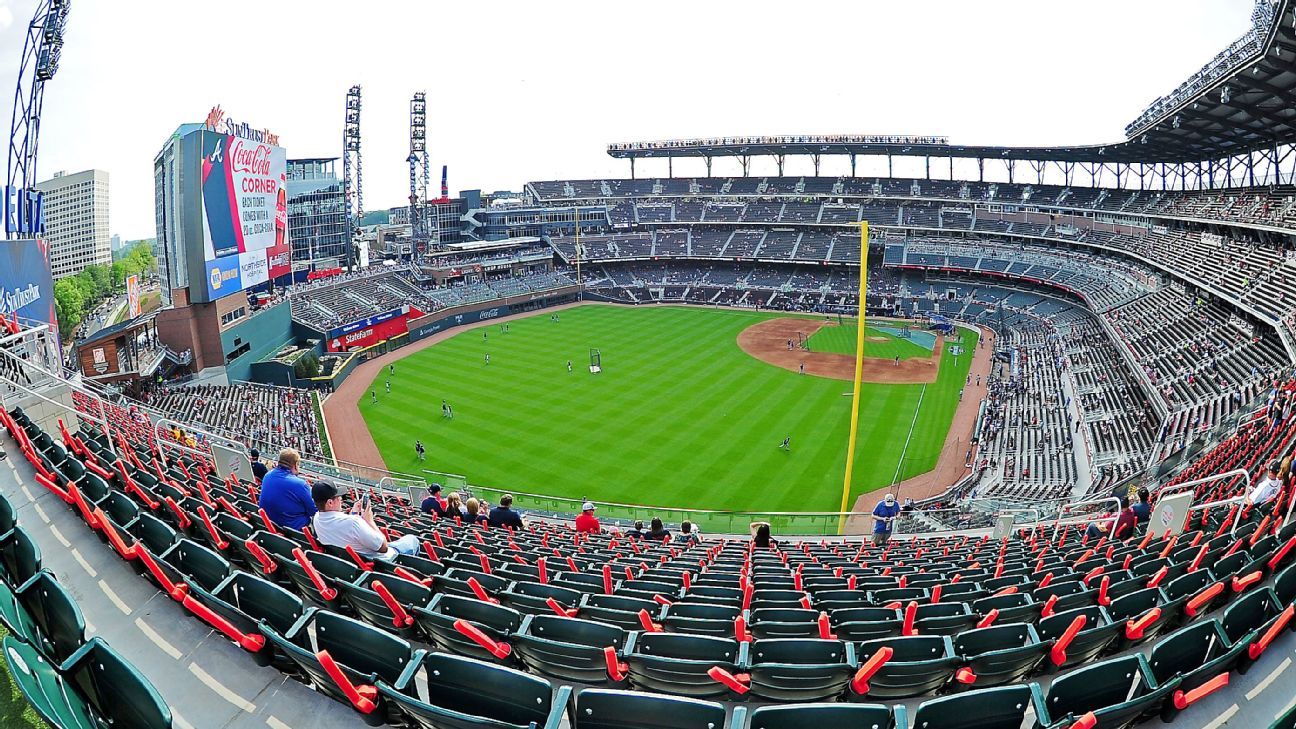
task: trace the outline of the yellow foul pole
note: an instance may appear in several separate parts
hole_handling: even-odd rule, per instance
[[[861,224],[861,254],[857,332],[850,426],[841,503],[839,511],[843,513],[839,518],[839,533],[844,531],[846,518],[844,514],[850,510],[850,499],[858,424],[864,353],[866,322],[865,305],[866,301],[868,256],[869,252],[868,239],[868,222],[864,220]]]

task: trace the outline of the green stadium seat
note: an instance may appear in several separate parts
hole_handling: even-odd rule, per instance
[[[17,519],[12,504],[4,497],[0,496],[0,541],[7,537],[17,524]]]
[[[738,674],[745,663],[747,644],[724,638],[656,632],[637,634],[633,645],[627,648],[624,658],[631,684],[638,689],[699,698],[728,696],[732,689],[720,680],[712,677],[713,669],[718,669],[730,675]]]
[[[1289,627],[1292,623],[1291,614],[1284,611],[1293,606],[1281,604],[1271,587],[1254,588],[1229,604],[1219,618],[1219,623],[1230,643],[1246,643],[1256,647],[1239,658],[1238,671],[1244,674],[1267,646],[1261,639],[1278,621],[1285,621]]]
[[[439,653],[422,653],[407,667],[394,686],[381,678],[376,685],[379,693],[414,725],[431,729],[559,729],[571,691],[570,687],[562,686],[556,693],[549,681],[520,671],[462,656]]]
[[[610,677],[606,649],[611,648],[614,656],[620,656],[632,643],[630,633],[615,626],[592,621],[555,616],[531,615],[524,618],[521,626],[513,637],[512,644],[517,656],[531,671],[560,680],[593,685],[605,685],[623,680]]]
[[[1037,622],[1044,604],[1036,602],[1030,594],[1022,592],[1004,595],[987,597],[974,601],[970,606],[971,611],[981,617],[985,617],[992,611],[997,611],[996,622]]]
[[[755,697],[776,702],[802,702],[827,701],[843,694],[857,668],[852,644],[836,640],[789,638],[757,640],[749,646],[746,672],[750,677],[750,692]]]
[[[266,626],[263,631],[277,649],[294,662],[317,690],[356,709],[368,724],[374,726],[401,718],[399,713],[386,707],[383,697],[374,687],[379,680],[395,686],[410,665],[421,659],[423,652],[413,650],[409,643],[398,637],[353,619],[326,611],[309,611],[285,635]]]
[[[861,695],[868,700],[908,698],[938,691],[949,683],[959,665],[959,658],[954,652],[951,639],[947,636],[909,636],[865,641],[856,646],[857,659],[862,667],[886,648],[891,649],[892,655],[867,681],[867,690]],[[859,693],[857,685],[853,685],[852,692]]]
[[[14,681],[23,695],[41,717],[51,725],[58,727],[129,727],[141,729],[164,729],[172,726],[172,716],[169,708],[142,674],[99,638],[93,638],[57,667],[33,648],[12,636],[3,639],[3,651]]]
[[[734,606],[684,602],[678,602],[665,608],[660,617],[661,626],[675,632],[723,637],[733,637],[735,629],[735,619],[742,615],[741,608]]]
[[[991,687],[1021,681],[1034,672],[1047,657],[1051,644],[1041,640],[1034,627],[1027,623],[997,623],[992,626],[965,631],[953,638],[954,651],[962,660],[964,670],[956,672],[954,687],[961,689]]]
[[[461,569],[451,568],[443,575],[436,579],[434,589],[439,593],[453,594],[468,597],[475,597],[476,593],[471,586],[470,579],[475,581],[488,595],[495,596],[507,589],[511,582],[501,578],[476,572],[471,572]]]
[[[1070,641],[1062,645],[1055,645],[1047,664],[1050,669],[1066,668],[1090,661],[1109,648],[1121,635],[1125,628],[1125,623],[1112,621],[1106,610],[1098,606],[1090,606],[1062,612],[1040,620],[1036,628],[1040,637],[1044,641],[1059,641],[1064,638],[1079,616],[1085,618],[1083,625]]]
[[[812,703],[797,705],[764,705],[750,711],[748,725],[751,729],[806,729],[811,726],[817,729],[908,729],[906,709],[902,704],[892,707],[878,704],[825,703]]]
[[[547,601],[552,600],[564,608],[576,608],[580,603],[583,593],[577,590],[550,584],[542,584],[535,582],[514,582],[506,589],[498,594],[501,603],[525,614],[554,614]]]
[[[0,593],[4,593],[4,601],[0,605],[0,618],[11,633],[33,646],[52,663],[61,663],[86,643],[84,618],[75,600],[63,586],[48,571],[41,571],[16,590],[10,592],[8,586],[0,585]]]
[[[914,713],[915,726],[936,729],[1016,729],[1022,726],[1027,710],[1037,705],[1039,692],[1037,684],[1029,684],[980,689],[952,696],[933,699],[923,702]]]
[[[217,615],[244,636],[256,636],[248,640],[240,640],[234,636],[229,636],[252,654],[257,665],[275,665],[282,670],[293,670],[294,666],[284,655],[277,653],[273,645],[266,640],[261,628],[263,624],[282,634],[286,634],[311,608],[307,608],[301,598],[279,585],[244,571],[235,571],[213,590],[208,591],[197,585],[190,585],[190,595]]]
[[[1177,678],[1181,680],[1179,691],[1188,692],[1198,688],[1235,668],[1249,646],[1245,641],[1231,644],[1217,620],[1212,619],[1194,623],[1164,637],[1154,645],[1148,657],[1149,667],[1157,682],[1163,684]],[[1168,701],[1162,715],[1166,721],[1172,720],[1178,709]]]
[[[915,627],[920,635],[955,635],[974,626],[980,617],[971,612],[966,604],[959,602],[943,602],[934,604],[929,603],[917,605]]]
[[[343,598],[362,620],[409,640],[417,637],[417,631],[411,610],[415,607],[425,607],[431,602],[433,594],[431,589],[425,585],[395,576],[369,572],[362,575],[354,584],[339,582],[335,584]]]
[[[1088,712],[1092,712],[1098,720],[1097,727],[1124,727],[1142,718],[1160,713],[1163,703],[1179,688],[1180,678],[1173,678],[1164,683],[1158,683],[1142,654],[1133,654],[1089,665],[1055,678],[1042,701],[1047,718],[1041,725],[1067,727]]]
[[[506,642],[520,629],[523,618],[522,614],[511,608],[474,599],[438,593],[426,607],[415,607],[411,613],[419,630],[428,637],[433,645],[441,650],[484,660],[500,660],[491,650],[469,637],[469,633],[455,626],[461,621],[469,623],[485,634],[493,641]]]
[[[304,551],[299,552],[324,584],[323,591],[315,583],[311,575],[296,558],[273,553],[272,557],[279,566],[277,570],[285,575],[297,593],[301,595],[309,605],[341,612],[350,610],[349,604],[342,597],[336,585],[344,583],[354,584],[365,573],[352,562],[321,553]]]
[[[797,608],[769,608],[750,610],[749,630],[756,640],[767,638],[819,637],[820,631],[818,623],[820,611]]]
[[[232,569],[228,562],[217,553],[195,541],[187,539],[181,539],[158,558],[158,564],[173,583],[182,581],[194,584],[210,591],[220,585],[229,575]]]
[[[1277,575],[1273,585],[1273,589],[1279,600],[1280,604],[1289,605],[1296,601],[1296,564],[1293,564],[1280,571]]]
[[[725,725],[726,711],[724,705],[709,701],[630,691],[591,688],[578,691],[571,701],[571,717],[573,729],[722,729]]]
[[[1174,615],[1164,608],[1166,601],[1160,588],[1145,588],[1115,599],[1107,609],[1113,621],[1126,622],[1127,627],[1118,640],[1118,650],[1122,650],[1156,637],[1170,623]]]
[[[0,541],[0,580],[12,589],[16,589],[36,575],[42,568],[42,556],[38,545],[22,526],[15,526]]]

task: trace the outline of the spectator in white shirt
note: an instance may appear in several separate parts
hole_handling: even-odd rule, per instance
[[[1270,502],[1277,496],[1282,486],[1282,481],[1278,478],[1279,466],[1276,462],[1269,466],[1268,476],[1260,481],[1247,496],[1248,505],[1256,505]]]
[[[349,513],[342,512],[342,498],[335,485],[327,481],[319,481],[312,485],[312,496],[318,508],[312,522],[316,537],[321,543],[342,548],[353,547],[362,557],[392,560],[399,554],[411,555],[416,553],[419,547],[418,537],[411,533],[389,543],[374,521],[372,503],[366,500],[357,500]]]

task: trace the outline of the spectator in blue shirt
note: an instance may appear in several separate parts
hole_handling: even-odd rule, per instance
[[[521,516],[510,508],[513,502],[513,497],[507,494],[502,496],[499,505],[489,510],[488,523],[490,527],[497,527],[506,526],[515,529],[521,529],[525,527]]]
[[[900,514],[901,509],[893,494],[888,493],[882,501],[878,503],[872,513],[875,518],[873,533],[873,544],[878,545],[885,544],[890,539],[894,526],[894,520]]]
[[[1138,524],[1144,524],[1149,521],[1152,512],[1152,508],[1150,504],[1150,495],[1147,487],[1142,487],[1138,489],[1137,494],[1139,501],[1130,507],[1134,514]]]
[[[308,525],[317,511],[310,487],[306,480],[297,475],[300,457],[295,449],[285,449],[279,454],[277,467],[268,472],[262,480],[259,498],[259,505],[274,524],[299,530]]]
[[[420,507],[421,511],[427,514],[434,514],[438,517],[446,517],[446,502],[440,495],[442,488],[440,484],[436,483],[432,483],[427,491],[428,496],[422,500]]]

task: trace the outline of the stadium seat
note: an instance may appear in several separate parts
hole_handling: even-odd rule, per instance
[[[1098,606],[1090,606],[1059,613],[1040,620],[1037,627],[1040,638],[1047,641],[1055,641],[1048,662],[1050,669],[1065,668],[1088,662],[1109,648],[1120,636],[1125,628],[1125,623],[1113,621],[1105,609]],[[1083,623],[1077,623],[1077,618],[1084,618]],[[1079,631],[1074,630],[1079,624]]]
[[[1027,710],[1037,704],[1038,688],[1035,684],[980,689],[957,695],[929,700],[922,703],[914,713],[914,727],[937,729],[1016,729],[1022,725]]]
[[[959,602],[943,602],[935,604],[921,604],[917,605],[915,627],[920,635],[955,635],[964,630],[972,627],[978,621],[978,616],[972,613],[966,604]]]
[[[486,644],[473,638],[474,634],[456,625],[462,621],[469,623],[487,636],[491,641],[506,642],[522,627],[523,615],[511,608],[475,599],[438,593],[426,607],[416,607],[410,610],[418,629],[429,638],[432,644],[442,650],[484,660],[503,660]]]
[[[865,641],[856,645],[856,656],[862,668],[877,655],[885,655],[882,649],[890,649],[892,655],[867,679],[865,691],[861,694],[858,674],[851,690],[867,700],[907,698],[934,692],[948,684],[959,664],[959,658],[954,652],[951,639],[947,636],[909,636]]]
[[[1128,623],[1126,629],[1119,637],[1117,650],[1121,650],[1156,637],[1174,616],[1165,607],[1166,601],[1163,592],[1158,588],[1145,588],[1114,599],[1107,609],[1112,621]]]
[[[232,569],[227,561],[210,549],[192,540],[180,539],[166,552],[158,557],[158,564],[173,583],[182,581],[195,584],[209,591],[216,589],[229,575]]]
[[[1251,646],[1246,653],[1239,658],[1238,671],[1244,674],[1268,645],[1260,639],[1267,636],[1271,641],[1273,637],[1270,629],[1283,620],[1289,627],[1292,622],[1291,605],[1282,605],[1270,587],[1255,588],[1239,597],[1226,607],[1219,618],[1219,623],[1230,643],[1244,642]]]
[[[746,672],[750,677],[750,691],[753,696],[772,701],[798,702],[827,701],[842,694],[855,673],[856,661],[852,644],[837,640],[789,638],[758,640],[749,646]]]
[[[0,579],[12,589],[16,589],[36,575],[40,571],[42,564],[41,552],[37,544],[21,526],[16,526],[7,534],[0,541]]]
[[[8,500],[0,496],[0,541],[6,538],[16,525],[17,521],[12,504]]]
[[[701,603],[679,602],[666,607],[661,614],[660,623],[666,628],[675,632],[723,637],[732,637],[734,633],[734,620],[742,614],[742,610],[737,606],[717,605]]]
[[[210,592],[195,584],[190,586],[190,595],[230,624],[234,630],[245,636],[259,636],[261,640],[240,640],[234,635],[227,635],[253,654],[256,665],[269,665],[273,663],[281,670],[293,670],[292,664],[267,641],[261,627],[265,625],[281,634],[286,634],[312,608],[307,608],[301,598],[277,584],[243,571],[235,571]]]
[[[65,588],[48,571],[41,571],[16,590],[11,591],[7,585],[0,585],[0,618],[11,633],[34,647],[52,663],[58,664],[69,657],[85,643],[85,621],[78,605]]]
[[[520,729],[528,726],[537,729],[559,729],[571,690],[567,685],[556,691],[549,681],[520,671],[462,656],[439,653],[420,653],[409,665],[394,685],[381,678],[376,684],[379,694],[415,725],[432,729]]]
[[[725,726],[725,705],[709,701],[630,691],[589,688],[577,692],[571,702],[571,716],[573,729],[720,729]]]
[[[1163,683],[1158,683],[1142,654],[1133,654],[1089,665],[1055,678],[1042,701],[1047,720],[1040,723],[1049,726],[1067,726],[1091,711],[1098,720],[1096,726],[1124,727],[1144,716],[1154,715],[1160,712],[1162,705],[1178,688],[1181,679],[1174,677]]]
[[[896,635],[901,632],[903,622],[899,610],[878,607],[840,608],[829,613],[834,632],[841,640],[864,641]]]
[[[577,611],[580,617],[610,624],[626,630],[638,630],[642,628],[642,622],[638,615],[642,611],[646,611],[651,615],[655,615],[661,607],[656,601],[621,596],[587,593],[583,595]]]
[[[1030,594],[1022,592],[988,597],[974,601],[969,608],[980,617],[985,617],[992,611],[997,611],[996,622],[1037,622],[1044,604],[1036,602]]]
[[[889,706],[876,704],[819,703],[796,705],[767,705],[752,709],[749,714],[748,725],[749,729],[806,729],[811,726],[817,729],[852,729],[866,727],[870,729],[908,729],[906,709],[903,705]]]
[[[752,636],[758,640],[768,638],[820,637],[819,619],[821,614],[819,611],[800,608],[769,608],[751,611],[749,628]]]
[[[295,554],[300,555],[300,560],[291,554],[287,557],[272,552],[272,557],[279,566],[277,571],[285,574],[295,590],[311,606],[342,612],[351,609],[338,590],[337,585],[343,583],[352,584],[364,574],[353,562],[321,553],[305,551],[295,546]],[[303,560],[310,569],[303,565]]]
[[[997,623],[988,627],[964,631],[953,638],[954,651],[961,659],[963,666],[956,674],[954,687],[961,689],[990,687],[1019,681],[1032,674],[1048,655],[1051,644],[1040,639],[1034,627],[1026,623]]]
[[[354,584],[339,581],[336,586],[342,596],[360,618],[369,623],[409,640],[418,636],[414,618],[411,612],[412,608],[428,606],[432,599],[432,590],[424,584],[395,576],[369,572],[362,575]]]
[[[44,720],[57,727],[129,727],[143,729],[165,729],[172,726],[172,716],[169,708],[149,682],[114,650],[98,638],[92,638],[58,667],[46,659],[35,649],[12,636],[3,639],[3,649],[13,680],[32,707]]]
[[[1157,682],[1164,685],[1176,678],[1180,679],[1179,691],[1190,692],[1233,670],[1248,648],[1248,643],[1244,641],[1231,644],[1217,620],[1211,619],[1197,622],[1165,636],[1154,645],[1148,657],[1148,665]],[[1177,711],[1173,702],[1168,702],[1163,711],[1163,717],[1169,722]]]
[[[624,680],[624,676],[610,676],[607,649],[611,647],[613,658],[618,657],[632,645],[631,634],[615,626],[591,621],[555,616],[534,615],[525,617],[513,640],[513,646],[520,660],[532,671],[556,679],[594,685],[616,684]]]
[[[293,661],[317,690],[353,707],[372,727],[397,718],[397,714],[386,709],[375,687],[377,681],[382,680],[391,685],[397,684],[408,666],[421,658],[423,652],[413,650],[409,643],[396,636],[350,618],[323,610],[307,612],[285,635],[266,626],[261,629],[281,652]]]
[[[731,677],[739,673],[746,660],[747,643],[715,637],[653,632],[638,633],[634,642],[626,648],[624,658],[631,684],[636,688],[670,694],[701,698],[726,696],[734,691],[733,687],[712,676],[715,668]]]
[[[565,608],[576,608],[580,603],[583,593],[577,590],[550,584],[542,584],[535,582],[515,582],[497,595],[501,603],[525,614],[553,614],[548,601],[552,600]]]

